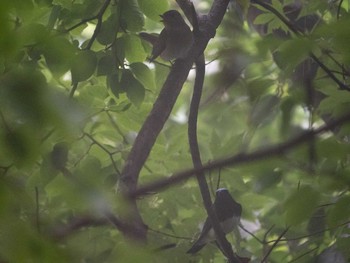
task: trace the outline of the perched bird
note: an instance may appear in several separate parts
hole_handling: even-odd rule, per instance
[[[241,205],[234,200],[226,188],[221,188],[216,191],[216,195],[215,200],[213,204],[213,208],[217,216],[222,228],[223,232],[226,234],[234,230],[239,224],[242,211]],[[197,241],[193,245],[186,253],[194,254],[204,247],[209,242],[216,240],[215,234],[210,221],[209,218],[207,218],[202,229],[202,231]]]
[[[152,54],[149,61],[152,61],[159,56],[165,60],[171,60],[181,58],[185,58],[189,50],[192,46],[193,42],[193,36],[192,32],[189,27],[184,20],[179,12],[175,10],[169,10],[160,16],[164,25],[164,29],[161,31],[160,35],[151,34],[143,32],[139,34],[141,38],[151,43],[153,47]]]

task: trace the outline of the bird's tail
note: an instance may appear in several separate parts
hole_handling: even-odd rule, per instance
[[[205,242],[204,245],[201,241],[200,243],[199,240],[198,241],[193,244],[193,245],[186,253],[190,254],[194,254],[196,253],[203,248],[206,244]]]

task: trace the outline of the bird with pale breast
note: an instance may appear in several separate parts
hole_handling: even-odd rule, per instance
[[[216,195],[215,200],[213,204],[213,208],[216,214],[224,234],[227,234],[234,230],[240,223],[240,219],[242,211],[242,206],[234,200],[226,188],[221,188],[216,191]],[[205,222],[200,235],[196,242],[192,246],[186,253],[195,254],[200,250],[208,243],[216,240],[216,238],[211,222],[208,217]]]
[[[164,28],[158,36],[153,34],[142,32],[139,34],[141,38],[151,43],[153,47],[152,54],[150,58],[150,63],[159,56],[164,60],[183,59],[185,58],[193,44],[193,35],[191,30],[184,20],[179,12],[175,10],[169,10],[160,16],[164,25]]]

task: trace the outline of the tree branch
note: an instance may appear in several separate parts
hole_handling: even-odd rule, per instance
[[[339,118],[331,121],[326,124],[316,129],[306,131],[295,137],[287,141],[263,149],[257,150],[251,153],[240,153],[224,159],[213,161],[203,166],[199,169],[190,169],[177,173],[170,177],[163,179],[161,179],[145,185],[129,193],[129,198],[135,198],[151,191],[156,191],[170,186],[171,185],[179,183],[189,178],[195,174],[230,166],[237,166],[239,165],[267,159],[275,157],[281,157],[292,149],[306,142],[315,136],[331,130],[345,123],[350,121],[350,113],[349,113]]]
[[[267,262],[267,258],[268,258],[272,251],[284,235],[288,232],[289,228],[289,227],[285,229],[275,241],[269,250],[265,255],[261,262],[262,263]]]
[[[188,135],[191,155],[193,164],[195,169],[198,169],[202,168],[202,163],[199,148],[197,134],[197,124],[199,107],[203,88],[205,73],[205,62],[204,55],[201,55],[196,61],[196,75],[190,109],[188,124]],[[208,185],[203,171],[196,174],[196,175],[202,197],[206,211],[213,227],[218,243],[224,254],[229,260],[229,262],[240,262],[240,259],[236,258],[233,252],[231,244],[228,242],[222,229],[216,213],[213,208]]]
[[[230,0],[217,0],[213,3],[210,18],[202,23],[201,34],[195,37],[195,43],[191,49],[187,58],[183,60],[176,60],[157,98],[151,111],[138,134],[124,167],[119,183],[119,190],[127,196],[136,190],[139,174],[155,142],[157,137],[169,116],[178,96],[192,66],[197,57],[202,54],[213,34],[212,33],[219,25],[222,19],[228,4]],[[143,221],[137,210],[136,200],[130,200],[131,216],[133,218],[135,225],[139,227],[140,237],[146,238],[146,230],[143,226]],[[220,12],[216,9],[222,9]]]

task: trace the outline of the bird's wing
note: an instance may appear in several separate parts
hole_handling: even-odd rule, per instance
[[[140,32],[139,35],[142,39],[148,42],[153,45],[155,45],[158,40],[159,36],[160,35],[155,34],[151,34],[144,32]]]
[[[150,59],[150,61],[152,61],[158,57],[166,48],[167,33],[165,29],[163,29],[160,34],[157,41],[155,42],[153,46],[152,55]]]

